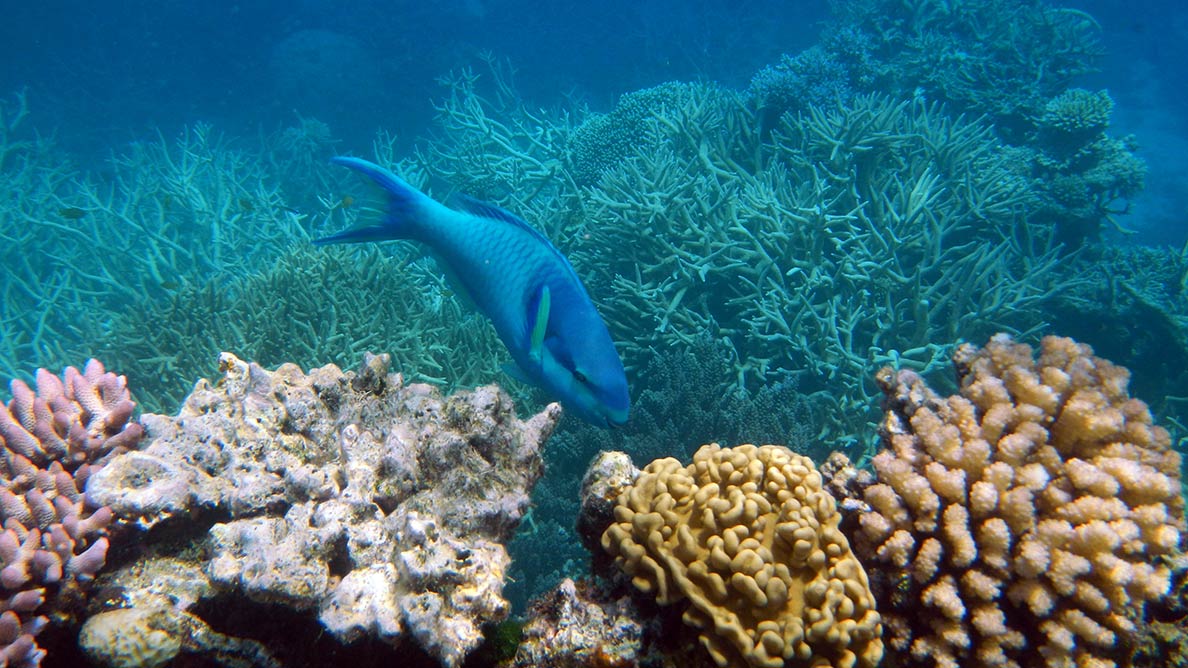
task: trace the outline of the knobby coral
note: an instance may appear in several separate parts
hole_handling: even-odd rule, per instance
[[[671,457],[649,463],[637,480],[618,497],[614,523],[603,534],[602,545],[633,578],[634,585],[666,605],[688,600],[684,621],[699,630],[701,641],[719,666],[778,668],[787,665],[803,665],[872,668],[882,657],[881,625],[865,572],[838,527],[841,518],[812,461],[781,446],[742,445],[729,449],[713,443],[700,448],[687,468]]]
[[[0,463],[0,589],[0,664],[13,666],[38,665],[44,655],[33,639],[47,621],[46,614],[69,605],[80,584],[89,581],[104,564],[109,544],[105,534],[113,515],[110,507],[87,507],[82,492],[87,479],[113,456],[134,447],[143,434],[139,423],[129,421],[135,408],[124,377],[106,372],[102,364],[92,358],[82,372],[70,366],[61,378],[41,368],[37,373],[37,392],[20,380],[11,381],[12,398],[6,407],[0,407],[0,444],[5,458]]]
[[[1128,396],[1128,370],[1093,356],[1091,349],[1066,338],[1045,337],[1037,360],[1029,347],[998,334],[982,349],[963,344],[954,355],[961,383],[960,395],[941,398],[913,372],[883,369],[878,378],[889,403],[882,429],[887,448],[872,460],[879,480],[864,493],[870,509],[862,514],[854,551],[878,567],[874,581],[888,630],[888,645],[904,655],[904,665],[1110,668],[1123,658],[1146,603],[1168,593],[1169,568],[1162,559],[1178,549],[1183,521],[1179,455],[1170,448],[1168,432],[1154,424],[1145,403]]]

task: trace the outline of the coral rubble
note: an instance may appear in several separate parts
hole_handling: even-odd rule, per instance
[[[868,562],[887,629],[887,641],[905,666],[1108,667],[1126,663],[1145,604],[1168,594],[1170,568],[1165,558],[1178,550],[1184,521],[1180,482],[1180,455],[1171,449],[1167,431],[1154,425],[1146,404],[1129,396],[1127,370],[1093,356],[1091,349],[1066,338],[1045,337],[1037,360],[1029,347],[998,334],[982,350],[966,343],[954,355],[962,390],[958,396],[938,397],[915,372],[884,369],[878,376],[889,407],[881,429],[887,448],[872,460],[879,482],[865,490],[869,510],[861,516],[854,550]]]
[[[216,663],[234,668],[257,666],[265,668],[280,668],[280,665],[263,646],[254,641],[229,637],[211,630],[204,621],[189,613],[167,605],[119,608],[103,612],[89,618],[79,633],[79,646],[97,664],[106,668],[156,668],[167,665],[182,651],[209,655]]]
[[[210,511],[226,517],[201,538],[209,549],[200,564],[219,591],[243,594],[255,601],[315,612],[329,632],[344,642],[370,635],[393,643],[408,635],[446,666],[457,666],[481,641],[480,625],[504,619],[510,610],[501,595],[508,559],[503,546],[528,508],[530,490],[542,472],[540,449],[561,414],[555,403],[528,421],[517,420],[509,397],[493,385],[444,398],[429,385],[405,383],[401,375],[388,372],[388,356],[367,356],[359,372],[344,372],[332,365],[304,373],[291,363],[271,372],[226,353],[219,358],[223,376],[217,383],[199,382],[176,418],[148,414],[142,419],[151,441],[144,450],[117,458],[89,483],[88,498],[112,506],[122,521],[145,527]]]
[[[102,364],[92,358],[82,372],[69,366],[61,378],[41,368],[37,373],[37,392],[18,379],[11,382],[12,398],[6,407],[0,405],[0,450],[5,455],[0,466],[0,590],[0,665],[15,666],[39,665],[44,653],[33,640],[51,613],[70,613],[82,585],[90,581],[105,563],[109,542],[106,535],[113,511],[102,504],[86,505],[82,491],[86,482],[112,458],[135,446],[143,434],[139,424],[129,421],[135,408],[124,377],[106,372]]]
[[[553,668],[592,668],[636,665],[642,653],[641,639],[643,632],[638,613],[627,597],[609,601],[600,600],[567,577],[553,590],[538,599],[529,613],[529,620],[523,629],[521,640],[513,659],[500,664],[509,668],[532,668],[538,666],[549,666]]]
[[[641,592],[652,593],[661,605],[688,601],[683,620],[699,630],[701,641],[719,666],[777,668],[788,665],[802,665],[874,668],[882,657],[881,626],[866,575],[838,526],[841,517],[812,461],[780,446],[741,445],[730,449],[713,444],[700,448],[687,468],[671,457],[647,465],[633,485],[618,496],[614,523],[603,533],[602,544]]]

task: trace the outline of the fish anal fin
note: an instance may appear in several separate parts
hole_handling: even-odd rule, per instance
[[[531,379],[520,367],[511,362],[501,365],[502,370],[510,377],[520,382],[531,385],[536,385],[536,382]]]

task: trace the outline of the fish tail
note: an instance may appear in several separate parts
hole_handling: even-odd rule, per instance
[[[314,240],[315,245],[377,241],[416,238],[416,222],[423,214],[425,202],[431,200],[390,171],[374,163],[358,158],[338,156],[331,159],[332,163],[344,166],[363,174],[383,189],[386,195],[386,214],[378,224],[356,228]]]

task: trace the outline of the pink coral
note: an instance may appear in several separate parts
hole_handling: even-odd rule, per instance
[[[90,360],[82,372],[69,366],[61,379],[44,369],[37,371],[37,392],[18,379],[11,382],[12,398],[6,408],[0,406],[0,441],[5,457],[0,463],[0,637],[0,665],[39,665],[43,654],[33,639],[47,620],[43,613],[53,608],[55,600],[47,600],[46,585],[52,585],[53,599],[71,595],[80,585],[92,579],[104,563],[109,545],[105,532],[113,517],[110,507],[88,508],[83,493],[87,478],[113,456],[134,447],[144,433],[139,424],[130,420],[135,407],[123,376],[108,373],[97,360]]]

